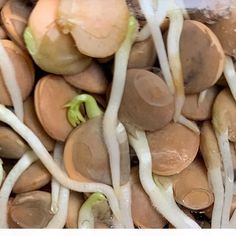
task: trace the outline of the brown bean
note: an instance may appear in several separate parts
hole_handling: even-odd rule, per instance
[[[39,120],[41,124],[49,136],[56,140],[64,141],[72,130],[73,128],[67,119],[67,108],[64,107],[71,99],[78,95],[76,89],[71,86],[67,83],[65,81],[61,76],[52,75],[48,75],[39,80],[36,86],[35,91],[34,97],[36,113]]]
[[[207,26],[216,34],[216,35],[221,43],[225,53],[230,56],[234,56],[232,57],[236,58],[236,49],[235,51],[236,45],[236,33],[235,29],[236,15],[236,10],[235,8],[231,8],[231,11],[229,15],[228,16],[218,20],[218,21],[213,24]]]
[[[50,211],[51,202],[51,198],[50,193],[45,192],[41,191],[34,191],[32,192],[24,193],[16,195],[16,196],[12,203],[10,210],[10,216],[12,221],[20,227],[23,228],[44,228],[49,222],[53,216],[53,215]]]
[[[22,174],[18,179],[15,184],[12,191],[15,193],[20,193],[32,191],[37,190],[49,183],[51,179],[51,175],[41,162],[40,160],[39,160],[34,163],[22,173]]]
[[[198,98],[199,100],[199,94],[191,94],[187,95],[185,101],[182,112],[185,117],[191,119],[191,120],[200,121],[210,119],[212,114],[212,109],[214,101],[218,93],[218,89],[214,86],[207,90],[207,93],[203,101],[199,104]]]
[[[127,71],[127,75],[126,82],[124,92],[119,112],[119,118],[122,123],[126,124],[130,124],[134,126],[144,130],[153,131],[161,128],[168,124],[172,120],[174,112],[174,99],[167,86],[160,77],[148,71],[141,69],[130,69]]]
[[[208,27],[203,24],[199,22],[190,20],[186,20],[184,23],[180,41],[180,52],[181,60],[183,68],[184,81],[185,85],[185,91],[187,94],[198,93],[210,87],[215,84],[220,77],[223,71],[224,63],[224,52],[222,47],[218,39],[212,31]]]
[[[200,140],[199,136],[189,129],[183,125],[176,123],[171,123],[166,126],[160,130],[152,132],[147,133],[147,138],[151,153],[152,157],[152,169],[153,173],[160,175],[172,175],[180,173],[183,170],[194,160],[197,154],[199,147]]]
[[[209,185],[207,177],[207,171],[202,159],[198,156],[188,167],[178,174],[171,177],[173,180],[173,187],[175,199],[177,202],[187,208],[195,210],[201,210],[206,208],[213,204],[214,200],[214,197]]]
[[[135,225],[139,228],[162,228],[166,225],[167,221],[152,205],[152,204],[148,196],[145,192],[140,182],[139,177],[139,173],[138,167],[133,167],[131,170],[131,175],[130,177],[132,196],[131,202],[132,216]]]
[[[55,143],[55,142],[46,132],[39,121],[35,111],[34,103],[34,99],[31,95],[24,103],[24,122],[36,135],[44,145],[48,151],[52,151],[54,147]]]
[[[67,173],[70,177],[79,181],[94,181],[111,185],[111,177],[110,170],[109,159],[106,147],[103,139],[102,128],[102,116],[98,116],[77,127],[68,137],[65,145],[64,154],[64,162]],[[121,173],[121,178],[120,180],[122,185],[128,182],[130,167],[130,163],[129,158],[126,156],[129,155],[128,143],[124,143],[120,144],[121,152],[121,161],[120,165]]]
[[[80,208],[84,202],[83,194],[77,192],[71,191],[70,190],[69,204],[68,209],[68,213],[66,223],[66,228],[78,228],[78,217]]]
[[[18,0],[8,0],[4,6],[1,11],[1,14],[2,22],[10,38],[15,42],[22,48],[25,49],[25,45],[23,37],[23,33],[27,24],[28,19],[33,6],[26,1]]]
[[[157,57],[155,47],[153,41],[151,37],[149,37],[149,38],[141,42],[136,42],[133,46],[130,53],[128,64],[128,68],[139,68],[152,67],[154,64]]]
[[[16,132],[9,128],[4,126],[0,126],[0,156],[2,157],[14,159],[18,159],[22,157],[22,156],[29,148],[27,144]]]
[[[35,72],[34,69],[33,64],[30,58],[27,54],[27,53],[22,50],[11,41],[9,40],[1,40],[1,41],[9,56],[13,64],[16,74],[16,78],[17,82],[19,85],[23,99],[24,100],[28,97],[32,90],[33,89]],[[9,94],[2,77],[2,74],[0,74],[0,91],[1,89],[0,98],[0,103],[4,104],[5,105],[12,106],[12,102]]]
[[[97,63],[93,62],[92,64],[83,71],[82,72],[75,75],[70,75],[64,76],[65,80],[72,85],[77,88],[79,88],[88,92],[100,94],[104,94],[106,91],[108,84],[108,82],[102,69]]]

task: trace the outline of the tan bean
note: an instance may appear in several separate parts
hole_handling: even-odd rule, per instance
[[[23,99],[24,100],[28,97],[32,90],[33,89],[35,72],[34,69],[33,64],[30,58],[27,54],[27,53],[22,50],[11,41],[9,40],[1,40],[1,41],[9,56],[13,64],[16,74],[16,78],[17,82],[19,85]],[[2,74],[0,74],[0,91],[1,89],[0,98],[0,103],[4,104],[5,105],[12,106],[12,102],[10,98],[10,96],[4,83],[2,76]]]
[[[147,138],[151,153],[152,157],[152,169],[153,173],[160,175],[172,175],[177,174],[184,170],[195,158],[197,154],[199,147],[200,140],[199,136],[189,129],[182,125],[177,123],[171,123],[166,126],[160,130],[152,132],[147,133]]]
[[[20,0],[8,0],[4,6],[1,11],[1,16],[2,22],[10,38],[15,42],[22,48],[25,49],[25,45],[23,37],[23,33],[27,24],[28,19],[31,11],[32,11],[33,5],[29,4],[29,2]]]
[[[53,216],[53,215],[50,211],[51,202],[51,198],[50,193],[45,192],[41,191],[34,191],[32,192],[24,193],[16,195],[16,196],[11,205],[10,212],[10,216],[12,221],[20,227],[23,228],[43,228],[46,226]]]
[[[56,140],[64,141],[72,130],[73,128],[67,119],[67,110],[64,106],[74,97],[77,95],[76,89],[71,86],[67,83],[65,81],[62,77],[54,75],[48,75],[39,80],[37,84],[35,90],[34,97],[35,103],[34,101],[37,116],[41,124],[49,136]]]
[[[65,80],[69,83],[75,87],[79,88],[88,92],[100,94],[104,94],[106,91],[108,84],[108,82],[103,71],[99,65],[94,62],[90,64],[90,66],[80,73],[75,75],[70,75],[64,76]]]
[[[3,126],[0,126],[0,156],[3,157],[13,159],[18,159],[22,157],[22,156],[28,149],[29,148],[27,144],[16,132],[11,129],[7,127]]]
[[[64,162],[67,173],[70,177],[79,181],[94,181],[103,183],[111,185],[111,178],[109,160],[108,155],[105,144],[103,139],[102,130],[102,116],[98,116],[77,127],[68,137],[65,145],[64,154]],[[121,184],[127,183],[129,176],[130,167],[129,158],[126,157],[129,155],[128,143],[124,143],[120,144],[121,152],[121,180]]]
[[[44,145],[48,151],[52,151],[54,147],[55,143],[55,142],[46,132],[39,121],[35,111],[34,102],[34,98],[30,96],[24,103],[24,122],[36,135],[41,141]]]
[[[198,93],[210,87],[215,84],[220,77],[223,71],[224,63],[224,52],[222,47],[218,39],[212,31],[208,27],[203,24],[199,22],[190,20],[186,20],[184,23],[180,41],[180,53],[183,70],[185,87],[185,91],[187,94]]]
[[[39,160],[34,163],[27,169],[23,172],[23,174],[19,177],[14,186],[12,191],[15,193],[20,193],[32,191],[37,190],[49,183],[51,179],[51,175],[50,174],[41,162],[40,160]]]
[[[139,173],[138,167],[134,167],[131,171],[130,182],[131,180],[132,201],[131,200],[132,213],[132,217],[135,225],[139,228],[162,228],[167,224],[167,220],[164,218],[162,216],[152,205],[152,204],[148,196],[145,192],[140,182],[139,177]]]

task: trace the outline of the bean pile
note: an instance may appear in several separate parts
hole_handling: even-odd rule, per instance
[[[205,1],[183,0],[28,0],[0,0],[0,190],[0,228],[236,228],[236,187],[234,183],[236,163],[236,1],[210,0]]]

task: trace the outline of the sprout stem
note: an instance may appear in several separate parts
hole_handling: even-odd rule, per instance
[[[1,188],[0,193],[0,207],[1,211],[0,218],[0,228],[8,228],[7,218],[7,214],[8,208],[7,210],[8,204],[8,200],[13,187],[17,180],[24,171],[34,162],[38,159],[38,158],[33,151],[27,151],[21,158],[8,174]]]
[[[52,197],[52,202],[57,196],[56,202],[54,202],[55,206],[56,206],[57,210],[56,214],[53,217],[48,224],[46,228],[63,228],[66,222],[67,218],[69,202],[69,198],[70,190],[67,188],[61,185],[55,180],[56,185],[56,189],[55,189],[51,191]],[[62,167],[63,171],[64,170],[63,159],[63,144],[57,142],[54,151],[54,160],[57,165]],[[59,193],[58,194],[57,189],[59,189]],[[53,195],[54,193],[55,197],[53,199]]]
[[[219,147],[222,157],[223,161],[224,173],[224,183],[225,187],[224,202],[222,214],[221,227],[225,228],[229,227],[229,224],[230,210],[233,197],[234,189],[234,176],[232,159],[230,150],[230,146],[228,138],[228,128],[224,131],[223,132],[219,132],[217,128],[213,122],[214,126],[216,135]]]
[[[208,177],[213,189],[214,197],[214,204],[212,214],[211,224],[211,228],[220,228],[221,224],[222,211],[223,207],[224,199],[224,190],[222,178],[221,171],[220,167],[217,167],[213,169],[208,169]]]
[[[170,70],[170,69],[163,39],[161,31],[160,26],[162,22],[165,18],[167,14],[167,7],[168,1],[159,1],[159,3],[157,7],[157,15],[154,11],[152,3],[152,0],[139,0],[140,6],[144,15],[146,19],[152,35],[154,43],[157,53],[158,56],[161,69],[168,87],[173,95],[174,93],[175,95],[175,88]]]
[[[225,55],[224,73],[224,75],[225,77],[231,92],[233,96],[235,101],[236,101],[236,84],[235,86],[236,80],[236,73],[232,58],[229,56]]]
[[[3,163],[2,159],[0,157],[0,186],[1,186],[4,178],[4,174]]]
[[[119,144],[116,135],[116,129],[118,122],[118,113],[121,101],[123,94],[125,84],[126,74],[130,50],[133,43],[135,39],[138,28],[138,24],[135,18],[132,15],[129,19],[128,30],[126,37],[124,41],[118,51],[116,52],[115,57],[114,73],[111,91],[110,98],[108,103],[107,108],[104,114],[103,125],[103,132],[104,140],[108,150],[111,170],[112,182],[115,193],[119,196],[120,184],[120,153]]]
[[[130,182],[125,183],[127,184],[121,186],[120,196],[119,200],[121,212],[121,215],[122,223],[124,227],[129,229],[133,229],[134,227],[132,216],[131,207],[131,189]]]
[[[196,123],[191,121],[187,119],[182,115],[180,115],[178,122],[183,125],[184,125],[197,134],[200,134],[200,131]]]
[[[79,213],[79,218],[78,222],[79,228],[83,228],[92,229],[94,228],[94,222],[95,222],[94,218],[93,211],[92,211],[94,207],[101,202],[105,201],[106,199],[104,195],[100,193],[96,192],[98,193],[93,193],[84,203],[81,207]]]
[[[58,210],[58,204],[60,188],[60,184],[56,179],[52,178],[51,185],[51,199],[52,197],[51,204],[51,211],[54,213],[52,214],[56,214]],[[61,166],[62,162],[63,146],[63,144],[59,142],[58,141],[55,145],[55,146],[53,154],[53,158],[56,165]]]
[[[0,42],[0,66],[2,74],[3,79],[11,98],[13,105],[15,113],[22,122],[24,117],[23,100],[19,85],[16,79],[16,74],[15,69],[8,54],[5,49],[1,41]]]
[[[82,122],[84,123],[85,121],[85,119],[80,111],[80,107],[82,103],[85,103],[85,107],[88,118],[91,119],[98,116],[102,115],[103,113],[99,107],[96,101],[91,95],[86,94],[82,94],[75,97],[67,104],[64,106],[69,108],[67,113],[68,119],[72,126],[76,127],[76,126]]]
[[[64,171],[55,164],[52,157],[48,152],[37,136],[26,126],[8,109],[4,105],[0,104],[0,120],[8,125],[12,128],[26,141],[48,170],[55,179],[62,185],[66,187],[75,191],[82,192],[100,192],[104,194],[108,199],[111,208],[115,216],[120,220],[120,215],[119,204],[113,190],[110,186],[104,184],[96,183],[84,183],[73,180],[68,177]]]
[[[130,143],[136,152],[139,160],[139,175],[141,183],[145,191],[148,195],[154,207],[172,224],[177,228],[199,228],[198,224],[190,218],[184,214],[176,207],[171,198],[173,195],[165,193],[164,189],[157,186],[154,181],[152,175],[152,159],[150,151],[146,137],[145,132],[136,130],[137,138],[136,139],[130,135],[129,137]],[[171,191],[170,189],[167,191]]]
[[[140,31],[138,32],[135,42],[139,42],[144,41],[150,37],[151,35],[150,29],[147,23],[146,23]]]
[[[199,93],[198,102],[198,106],[202,106],[201,105],[204,101],[206,98],[206,94],[207,96],[208,89],[205,90]]]
[[[176,93],[176,99],[174,119],[175,123],[179,119],[184,103],[185,100],[184,83],[182,67],[180,55],[180,37],[182,32],[184,19],[183,16],[181,9],[180,9],[175,5],[174,0],[171,0],[171,6],[168,10],[168,16],[170,20],[170,22],[167,39],[167,49],[170,67],[172,72],[173,80],[175,85]]]

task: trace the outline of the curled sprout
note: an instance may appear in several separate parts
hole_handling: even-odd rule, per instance
[[[81,123],[87,122],[84,116],[82,114],[80,110],[80,107],[82,103],[85,103],[85,107],[88,118],[91,119],[100,115],[103,114],[98,105],[96,101],[91,95],[85,94],[81,94],[72,99],[69,103],[64,106],[68,108],[68,110],[67,117],[72,126],[75,127]]]
[[[113,187],[116,194],[119,195],[120,183],[120,153],[119,144],[116,135],[116,129],[118,122],[118,113],[121,102],[125,84],[126,74],[129,56],[132,45],[135,40],[137,33],[138,27],[138,23],[136,19],[132,16],[130,16],[128,24],[128,31],[126,37],[118,51],[116,52],[115,57],[114,73],[110,97],[106,110],[104,114],[103,125],[103,132],[104,140],[108,150],[111,170],[112,182]]]
[[[160,185],[157,186],[153,179],[152,172],[152,159],[151,154],[145,132],[144,131],[136,130],[136,138],[130,135],[129,136],[130,144],[134,149],[136,153],[139,160],[139,175],[141,183],[145,191],[149,197],[154,207],[172,224],[177,228],[200,228],[199,225],[181,211],[176,204],[173,198],[173,190],[170,184],[166,189]]]
[[[84,203],[81,207],[79,213],[79,218],[78,222],[79,228],[83,228],[92,229],[94,228],[95,221],[94,218],[93,211],[92,211],[94,207],[101,202],[106,201],[106,199],[104,195],[102,193],[96,192],[97,193],[93,193]]]

